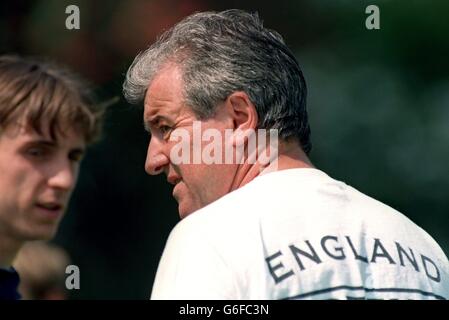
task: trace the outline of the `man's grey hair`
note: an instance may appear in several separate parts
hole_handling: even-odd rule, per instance
[[[123,88],[126,99],[132,103],[141,103],[152,80],[159,70],[168,62],[180,65],[183,74],[184,88],[183,96],[185,104],[192,108],[199,119],[206,119],[214,115],[216,107],[235,91],[245,91],[255,106],[259,117],[258,128],[269,129],[278,129],[279,137],[286,140],[292,138],[296,139],[307,154],[311,151],[310,130],[306,108],[306,97],[307,91],[304,77],[296,59],[279,34],[272,30],[265,28],[257,14],[252,14],[241,10],[234,9],[221,12],[200,12],[187,17],[163,34],[158,41],[137,56],[127,72]]]

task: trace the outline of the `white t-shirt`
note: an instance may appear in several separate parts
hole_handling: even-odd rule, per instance
[[[249,183],[190,215],[178,223],[170,235],[160,262],[152,292],[151,299],[449,299],[449,261],[436,242],[424,231],[399,212],[384,204],[363,194],[342,182],[334,180],[320,170],[297,168],[262,174]]]

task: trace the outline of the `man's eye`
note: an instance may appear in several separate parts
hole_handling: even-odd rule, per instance
[[[32,157],[38,158],[42,157],[46,155],[46,151],[44,149],[40,148],[31,148],[26,151],[27,155],[31,156]]]
[[[83,153],[79,152],[75,152],[70,154],[69,155],[69,159],[74,162],[79,162],[81,161],[83,157]]]
[[[159,129],[162,135],[164,135],[168,133],[171,129],[171,127],[164,125],[162,126],[160,126]]]

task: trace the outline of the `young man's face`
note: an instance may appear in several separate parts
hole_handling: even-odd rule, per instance
[[[53,237],[66,208],[78,176],[80,161],[86,145],[83,137],[70,130],[63,135],[57,133],[57,141],[52,140],[48,132],[45,132],[41,135],[28,127],[16,125],[11,125],[0,133],[0,230],[1,234],[17,241],[35,240],[39,239],[46,240]]]

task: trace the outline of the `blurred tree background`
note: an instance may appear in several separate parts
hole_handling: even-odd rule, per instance
[[[332,0],[246,1],[189,0],[66,1],[53,0],[7,0],[0,3],[0,53],[46,56],[69,66],[91,82],[101,101],[118,96],[120,101],[108,109],[103,140],[90,149],[83,163],[79,182],[55,242],[65,248],[81,271],[81,289],[70,292],[73,299],[147,299],[149,295],[159,259],[169,232],[178,221],[177,207],[164,176],[150,177],[143,172],[148,140],[142,125],[142,108],[128,105],[121,96],[121,87],[125,72],[136,54],[153,42],[160,33],[187,15],[196,11],[238,8],[259,12],[266,26],[279,31],[296,54],[308,82],[309,94],[308,101],[313,141],[312,160],[318,168],[401,211],[426,230],[449,252],[449,1],[368,1]],[[81,9],[81,30],[67,30],[65,7],[73,3]],[[365,9],[370,3],[380,7],[380,30],[367,30],[365,26]]]

